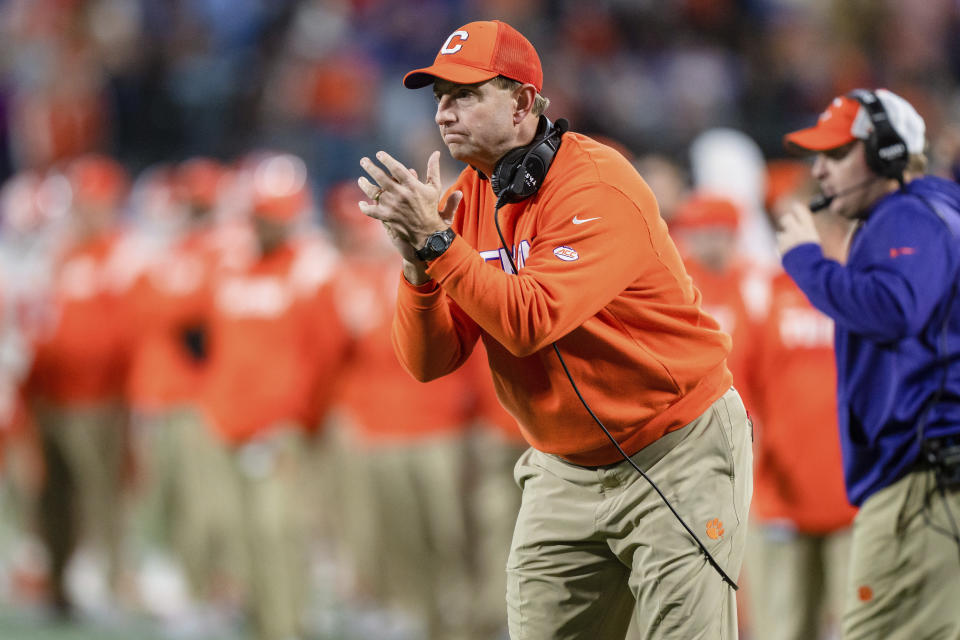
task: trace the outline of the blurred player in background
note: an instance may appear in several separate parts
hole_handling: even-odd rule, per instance
[[[424,639],[468,638],[472,623],[470,552],[468,547],[467,434],[477,403],[473,377],[477,368],[465,368],[461,373],[425,386],[412,379],[398,363],[389,335],[395,307],[398,258],[381,224],[360,214],[355,202],[364,195],[354,184],[342,187],[351,193],[350,206],[330,210],[343,260],[335,285],[337,307],[353,339],[350,356],[340,376],[336,401],[339,419],[348,431],[348,453],[340,503],[362,518],[348,535],[355,540],[354,558],[367,568],[361,572],[386,603],[412,615],[425,626]]]
[[[42,543],[37,538],[36,496],[40,493],[43,480],[43,464],[37,429],[24,400],[23,383],[32,366],[37,334],[48,331],[56,316],[50,297],[54,256],[67,226],[72,193],[68,180],[61,172],[22,171],[10,177],[0,192],[0,286],[2,297],[0,340],[0,381],[2,385],[3,447],[3,477],[7,481],[2,488],[4,521],[5,568],[12,587],[12,596],[19,602],[42,602],[47,596],[48,578]]]
[[[750,395],[753,371],[750,364],[753,341],[753,321],[744,298],[744,284],[749,266],[739,259],[737,248],[740,219],[740,210],[731,198],[705,193],[695,193],[680,201],[670,225],[671,235],[676,241],[684,261],[684,265],[694,284],[701,293],[703,309],[717,320],[723,330],[732,337],[732,347],[727,361],[734,380],[734,384],[743,399],[748,412],[752,410]]]
[[[476,593],[473,603],[478,638],[502,638],[507,628],[506,613],[503,606],[506,596],[506,567],[514,528],[520,506],[521,493],[511,474],[517,462],[528,446],[520,433],[516,420],[505,410],[497,398],[488,370],[485,365],[475,378],[473,389],[479,403],[470,442],[472,476],[470,480],[469,502],[470,518],[473,525],[468,533],[468,541],[473,559],[472,568],[475,573]],[[485,361],[485,354],[473,356],[474,366]]]
[[[814,308],[786,273],[774,274],[765,319],[750,337],[754,344],[750,365],[754,374],[752,414],[755,424],[755,484],[750,541],[744,567],[752,639],[791,640],[830,638],[839,633],[846,583],[850,541],[849,528],[856,511],[849,503],[843,488],[842,465],[836,417],[836,369],[833,350],[834,321]],[[804,163],[772,165],[769,171],[771,196],[768,206],[775,221],[797,197],[809,197],[809,167]],[[815,218],[825,253],[839,262],[845,261],[851,221],[826,212]]]
[[[280,640],[303,637],[308,580],[306,542],[300,493],[299,469],[307,426],[317,422],[316,393],[332,384],[346,338],[334,308],[329,283],[337,257],[330,245],[295,237],[294,231],[304,222],[311,204],[304,162],[292,155],[267,153],[248,158],[256,251],[246,265],[223,272],[212,286],[208,363],[202,401],[211,426],[223,446],[221,455],[209,465],[210,481],[200,488],[208,501],[235,501],[240,515],[231,534],[243,544],[243,564],[250,578],[247,604],[259,639]]]
[[[207,483],[207,467],[217,444],[201,416],[198,405],[208,357],[210,288],[227,261],[241,256],[229,255],[220,242],[215,217],[219,196],[229,175],[225,166],[210,158],[193,158],[173,167],[155,167],[143,175],[134,194],[133,205],[141,233],[136,248],[146,256],[139,259],[145,263],[129,298],[130,323],[137,330],[128,389],[136,417],[137,449],[141,463],[140,525],[146,547],[145,563],[164,561],[163,553],[173,552],[183,565],[192,595],[202,601],[221,596],[237,554],[223,536],[229,531],[231,506],[228,502],[204,500],[205,492],[196,488]],[[243,252],[243,247],[233,247],[232,254]]]
[[[115,591],[120,579],[122,507],[121,492],[123,464],[128,458],[128,413],[125,404],[125,378],[129,359],[128,328],[123,323],[121,296],[125,275],[117,251],[119,210],[128,190],[128,176],[116,162],[104,156],[88,155],[71,162],[64,170],[71,189],[70,230],[53,272],[51,322],[36,334],[35,357],[26,384],[26,395],[40,434],[45,464],[45,479],[40,498],[41,530],[50,554],[52,603],[58,612],[68,614],[74,606],[65,580],[68,564],[79,545],[92,545],[106,570],[107,587]]]

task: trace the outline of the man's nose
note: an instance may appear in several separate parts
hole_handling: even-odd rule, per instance
[[[435,121],[438,126],[451,123],[456,117],[451,108],[452,101],[446,96],[442,96],[438,102],[435,117]]]
[[[815,180],[820,180],[826,177],[827,170],[826,165],[826,158],[824,154],[821,153],[816,155],[811,171],[811,175]]]

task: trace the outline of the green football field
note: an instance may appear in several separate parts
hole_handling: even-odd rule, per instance
[[[6,607],[0,607],[0,639],[5,640],[168,640],[173,636],[161,633],[150,621],[133,619],[108,623],[76,622],[58,622],[41,618],[33,612],[20,611]],[[229,636],[189,636],[194,640],[239,640],[244,636],[237,634]]]
[[[59,622],[43,616],[33,609],[17,609],[8,604],[0,604],[0,640],[249,640],[253,637],[249,630],[239,629],[215,633],[200,633],[183,629],[164,629],[155,621],[149,618],[126,615],[110,621],[93,621]],[[423,637],[423,631],[394,618],[351,611],[348,606],[332,617],[325,617],[325,624],[318,619],[314,619],[313,631],[307,636],[307,640],[412,640]]]

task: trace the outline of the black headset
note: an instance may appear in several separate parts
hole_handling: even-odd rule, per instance
[[[534,139],[527,145],[515,148],[505,154],[497,163],[490,178],[491,187],[499,202],[512,203],[521,201],[535,194],[540,187],[562,142],[562,135],[570,128],[566,119],[558,119],[555,124],[541,114]]]
[[[890,122],[889,117],[881,101],[873,91],[862,89],[856,89],[848,93],[848,97],[857,100],[866,110],[873,128],[865,142],[865,157],[869,168],[882,177],[898,180],[902,184],[904,171],[908,163],[909,155],[906,143]]]

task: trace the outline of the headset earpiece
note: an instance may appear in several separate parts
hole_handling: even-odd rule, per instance
[[[506,191],[511,194],[515,193],[514,183],[518,175],[522,175],[519,170],[522,164],[524,157],[528,151],[528,147],[519,147],[510,151],[499,160],[490,178],[491,187],[495,195],[499,196]]]
[[[567,120],[559,119],[555,125],[542,115],[534,139],[529,145],[511,150],[499,160],[490,177],[491,187],[498,200],[506,203],[519,202],[535,194],[540,187],[561,144],[563,133],[568,130]]]
[[[897,132],[889,121],[889,117],[882,103],[873,91],[858,88],[847,95],[856,100],[866,109],[873,130],[865,141],[865,155],[868,166],[878,175],[887,178],[903,181],[903,173],[909,161],[908,149],[903,139]]]

